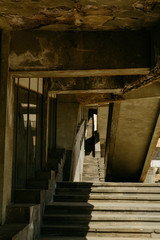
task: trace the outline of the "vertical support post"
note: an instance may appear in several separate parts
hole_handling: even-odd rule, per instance
[[[42,147],[43,145],[42,162],[42,169],[45,169],[47,161],[48,153],[48,130],[49,114],[49,104],[48,87],[48,80],[49,80],[48,78],[44,78],[43,83],[43,127],[42,132],[43,140]]]
[[[13,139],[14,117],[14,95],[13,80],[9,76],[9,60],[10,38],[10,32],[6,31],[1,31],[1,54],[0,77],[0,131],[1,129],[0,138],[0,223],[4,224],[6,211],[6,206],[10,203],[11,199],[12,177],[12,172],[13,150]]]

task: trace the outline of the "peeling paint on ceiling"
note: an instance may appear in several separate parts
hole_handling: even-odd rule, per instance
[[[84,30],[88,31],[97,30],[139,30],[143,28],[150,28],[157,24],[160,20],[160,0],[139,0],[141,1],[133,0],[94,0],[65,0],[59,1],[57,0],[53,1],[49,0],[29,0],[24,2],[24,0],[0,0],[0,28],[4,29],[8,28],[12,30],[34,29],[47,30]]]

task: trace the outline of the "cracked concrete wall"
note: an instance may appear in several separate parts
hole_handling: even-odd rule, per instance
[[[86,69],[127,68],[146,67],[150,67],[150,36],[149,32],[63,32],[23,31],[18,32],[13,32],[11,41],[10,58],[10,68],[13,70],[25,70],[29,69],[36,70],[49,70]]]

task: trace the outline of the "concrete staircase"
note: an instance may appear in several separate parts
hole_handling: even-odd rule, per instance
[[[46,206],[43,218],[43,224],[41,228],[41,236],[40,240],[110,240],[139,240],[160,239],[160,184],[125,183],[98,183],[76,182],[62,182],[57,184],[56,192],[54,198],[54,203],[50,204]]]
[[[91,155],[84,157],[83,172],[83,177],[82,175],[83,182],[104,182],[104,158],[100,158],[94,157]]]
[[[7,207],[6,216],[6,220],[5,224],[0,226],[0,240],[37,240],[39,237],[40,229],[42,214],[44,210],[45,205],[53,202],[53,195],[55,191],[55,186],[57,181],[60,182],[63,178],[63,169],[66,157],[66,153],[64,149],[54,149],[54,152],[50,152],[53,154],[48,161],[48,165],[46,166],[46,170],[40,170],[35,173],[35,179],[28,179],[26,183],[26,189],[19,189],[15,190],[14,195],[14,203],[9,204]]]

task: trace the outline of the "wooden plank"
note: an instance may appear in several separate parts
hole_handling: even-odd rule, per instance
[[[143,168],[142,173],[140,179],[141,183],[142,182],[145,180],[147,173],[149,169],[152,158],[153,155],[155,150],[158,139],[160,136],[160,113],[159,113],[156,124],[155,125],[155,126],[152,137],[149,148],[147,154]]]
[[[138,75],[145,75],[149,74],[150,70],[150,68],[128,68],[126,69],[99,69],[79,70],[51,70],[53,71],[39,70],[35,71],[30,69],[24,70],[10,70],[10,72],[11,76],[16,77],[37,77],[54,78],[58,78],[79,77],[83,77],[108,76],[119,76]]]

